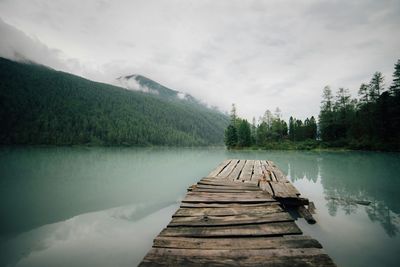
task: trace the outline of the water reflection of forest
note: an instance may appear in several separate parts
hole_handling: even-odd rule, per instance
[[[388,236],[392,237],[399,233],[400,225],[400,197],[398,193],[400,186],[400,179],[397,178],[400,171],[400,155],[393,153],[351,152],[335,152],[311,153],[306,154],[298,153],[294,153],[291,157],[287,158],[283,157],[277,160],[278,163],[290,177],[292,181],[300,179],[306,179],[313,182],[317,182],[318,178],[323,186],[325,196],[327,200],[327,208],[331,216],[336,216],[337,212],[339,208],[343,210],[345,214],[352,214],[361,208],[365,208],[370,220],[374,222],[379,222],[384,229]],[[353,200],[367,200],[372,201],[370,205],[364,206],[356,204]]]

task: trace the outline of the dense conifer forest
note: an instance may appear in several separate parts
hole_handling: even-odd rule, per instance
[[[142,92],[128,90],[110,85],[91,81],[80,77],[48,68],[44,66],[27,63],[20,63],[0,58],[0,144],[6,145],[13,144],[35,144],[58,145],[88,144],[99,145],[163,145],[178,146],[211,145],[223,144],[224,128],[229,124],[229,118],[220,112],[192,102],[178,99],[176,101],[166,100],[161,96]]]
[[[239,118],[236,114],[236,106],[232,104],[230,123],[225,131],[225,143],[228,148],[238,148],[249,147],[269,149],[307,149],[314,148],[316,144],[317,128],[317,124],[314,117],[307,118],[303,121],[290,116],[289,123],[287,123],[281,118],[281,112],[278,106],[273,114],[270,110],[266,111],[257,124],[254,117],[251,125],[246,119]]]
[[[323,90],[323,96],[320,114],[319,115],[319,129],[320,139],[331,146],[340,147],[349,147],[355,149],[380,150],[400,150],[400,60],[398,60],[393,74],[393,82],[385,88],[384,77],[381,72],[375,72],[372,77],[369,83],[364,83],[360,85],[358,92],[358,99],[351,97],[348,89],[343,88],[339,88],[334,96],[330,87],[326,86]]]
[[[303,121],[290,117],[288,124],[283,120],[278,107],[273,115],[268,109],[257,125],[254,118],[252,125],[246,120],[237,117],[235,104],[232,108],[230,123],[225,131],[225,143],[228,148],[254,147],[259,148],[300,149],[326,148],[331,147],[356,149],[396,151],[400,150],[400,59],[394,66],[393,81],[389,86],[385,87],[382,72],[375,72],[369,83],[361,83],[358,93],[358,98],[352,98],[347,88],[339,88],[334,95],[330,87],[326,86],[323,91],[320,114],[317,122],[313,116]]]

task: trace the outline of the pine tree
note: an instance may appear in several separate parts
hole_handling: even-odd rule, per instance
[[[303,122],[300,120],[296,120],[295,123],[295,127],[296,131],[295,133],[296,137],[296,141],[303,141],[305,139],[304,136],[304,131]]]
[[[351,101],[351,97],[349,91],[349,89],[341,88],[339,88],[339,89],[336,96],[336,101],[335,106],[337,109],[341,109],[344,110],[349,106]]]
[[[295,125],[294,123],[295,119],[291,116],[289,119],[289,137],[291,141],[295,141]]]
[[[276,107],[275,112],[274,116],[275,114],[275,118],[280,119],[281,117],[281,111],[279,107]]]
[[[257,130],[256,121],[256,120],[254,116],[252,120],[251,131],[251,141],[252,145],[256,143]]]
[[[251,146],[251,132],[250,125],[247,120],[241,120],[239,123],[237,134],[238,139],[237,143],[239,147],[247,147]]]
[[[231,112],[230,114],[231,124],[234,125],[236,124],[237,116],[236,106],[233,102],[232,105]]]
[[[317,135],[317,124],[315,119],[313,115],[310,119],[310,126],[311,132],[309,137],[314,140],[316,139]]]
[[[369,88],[367,84],[362,83],[359,89],[358,94],[360,98],[360,104],[365,104],[369,102]]]
[[[238,142],[238,137],[236,128],[234,125],[230,124],[225,131],[225,144],[228,148],[229,149],[237,146]]]
[[[325,86],[323,90],[323,98],[321,102],[322,103],[321,110],[326,111],[331,111],[333,103],[332,102],[333,98],[331,88],[329,86]]]
[[[323,94],[321,104],[321,108],[319,116],[320,133],[321,139],[325,141],[329,141],[334,139],[334,134],[332,130],[333,122],[333,109],[332,111],[333,106],[332,99],[333,99],[332,92],[329,86],[325,86],[323,90]]]
[[[379,97],[382,92],[383,92],[384,88],[384,78],[381,72],[375,72],[371,80],[369,87],[369,96],[371,100],[375,102]]]
[[[269,130],[267,125],[266,122],[262,121],[258,126],[257,131],[257,136],[256,141],[258,146],[263,146],[266,144],[268,137]]]
[[[271,128],[273,119],[273,116],[270,110],[267,109],[265,112],[263,118],[262,116],[262,121],[266,123],[269,129]]]
[[[395,68],[393,75],[393,81],[391,86],[390,87],[390,91],[391,95],[396,95],[400,94],[400,59],[398,59],[397,63],[396,63],[394,68]]]

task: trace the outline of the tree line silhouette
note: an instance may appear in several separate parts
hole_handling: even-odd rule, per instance
[[[225,143],[228,148],[259,147],[269,148],[279,146],[284,141],[300,142],[315,139],[317,135],[317,124],[314,117],[308,118],[303,121],[290,116],[288,125],[281,117],[281,112],[278,106],[273,114],[270,110],[266,111],[257,124],[254,117],[251,125],[246,119],[239,118],[236,113],[236,107],[233,103],[230,117],[230,123],[225,131]]]
[[[384,84],[384,75],[380,72],[375,72],[369,83],[362,83],[358,91],[358,98],[352,98],[348,88],[339,88],[334,96],[330,86],[324,86],[320,111],[317,122],[313,116],[302,121],[291,116],[288,123],[281,119],[280,110],[276,109],[274,114],[267,110],[257,126],[254,118],[252,125],[246,120],[237,117],[235,104],[232,108],[230,124],[225,131],[225,143],[228,148],[256,147],[269,148],[304,148],[329,147],[342,147],[354,149],[379,150],[400,150],[400,58],[394,65],[393,80],[390,86],[386,88]],[[290,143],[298,143],[306,141],[306,146],[287,145]]]
[[[327,85],[323,90],[323,98],[319,117],[320,139],[332,146],[344,146],[356,149],[385,150],[400,150],[400,144],[400,60],[398,60],[394,67],[393,80],[392,84],[386,89],[384,85],[384,77],[381,72],[375,72],[372,77],[370,83],[362,83],[358,91],[358,99],[351,97],[348,89],[342,88],[338,89],[334,97],[331,88]]]

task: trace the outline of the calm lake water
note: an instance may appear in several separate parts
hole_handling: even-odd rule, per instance
[[[166,148],[37,148],[0,148],[0,266],[134,266],[138,264],[151,246],[153,239],[168,222],[186,192],[186,188],[207,174],[223,160],[227,158],[266,159],[273,160],[289,177],[302,194],[315,203],[317,224],[309,225],[302,219],[296,220],[303,232],[318,239],[339,266],[400,266],[400,153],[359,152],[313,152],[255,151],[229,152],[221,148],[180,149]],[[354,204],[351,200],[368,200],[372,203],[368,206]]]

